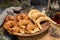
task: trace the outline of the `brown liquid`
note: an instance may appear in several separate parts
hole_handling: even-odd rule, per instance
[[[52,15],[52,20],[53,20],[59,24],[60,24],[60,12],[58,12],[58,13],[53,16]]]

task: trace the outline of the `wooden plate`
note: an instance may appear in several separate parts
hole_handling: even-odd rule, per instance
[[[41,30],[38,32],[31,34],[23,34],[17,36],[32,36],[40,34],[46,31],[49,27],[49,24],[50,23],[46,22],[42,24],[41,25],[43,29],[44,30]]]

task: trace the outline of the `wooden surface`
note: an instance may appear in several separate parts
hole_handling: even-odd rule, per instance
[[[53,26],[54,25],[50,25],[49,29],[47,30],[41,34],[35,36],[25,37],[18,37],[17,36],[18,40],[60,40],[60,38],[57,38],[50,35],[50,32],[47,31],[52,27],[56,28],[55,27],[55,25]]]
[[[47,31],[44,33],[36,36],[28,37],[18,37],[19,40],[60,40],[60,38],[56,38],[51,36],[50,35]]]
[[[54,37],[50,35],[50,30],[49,32],[47,31],[51,29],[52,31],[51,27],[55,28],[56,26],[55,25],[51,25],[48,30],[41,34],[35,36],[27,37],[18,37],[19,40],[60,40],[60,38]],[[60,26],[59,24],[58,26]]]

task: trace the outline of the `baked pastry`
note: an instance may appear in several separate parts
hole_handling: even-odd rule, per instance
[[[29,17],[27,15],[23,14],[18,14],[14,16],[7,16],[5,20],[3,27],[4,25],[4,27],[10,34],[19,35],[26,33],[34,33],[39,31],[39,27],[31,21]]]
[[[36,24],[37,24],[40,29],[42,30],[42,28],[40,22],[45,21],[46,21],[46,20],[50,22],[48,23],[58,24],[52,20],[46,15],[41,13],[39,10],[34,9],[32,10],[28,13],[29,18]]]

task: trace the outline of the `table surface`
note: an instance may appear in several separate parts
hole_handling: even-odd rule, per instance
[[[47,33],[49,32],[47,31],[42,34],[30,37],[18,37],[19,40],[60,40],[60,38],[56,38],[49,35],[51,34]]]

